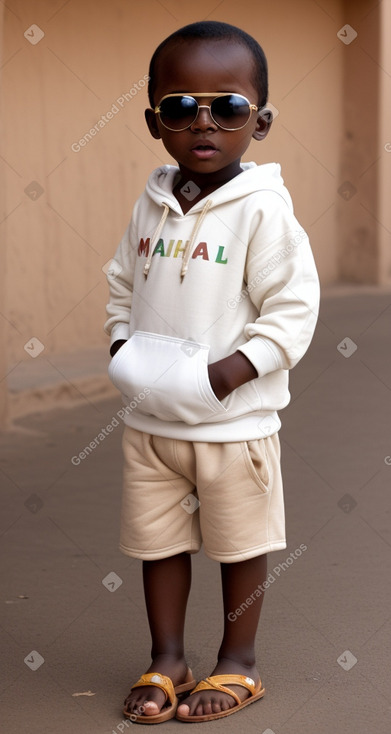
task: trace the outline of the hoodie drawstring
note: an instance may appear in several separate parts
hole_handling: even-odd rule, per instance
[[[212,199],[209,199],[205,204],[197,219],[190,238],[186,244],[184,252],[180,276],[182,282],[187,272],[189,260],[190,258],[194,242],[201,225],[209,209],[212,205]],[[151,241],[147,260],[143,272],[145,277],[147,279],[155,246],[158,241],[169,212],[169,206],[163,202],[164,211]]]
[[[202,223],[209,209],[212,204],[212,200],[210,198],[205,204],[196,222],[191,235],[190,239],[186,244],[184,253],[180,276],[182,282],[187,272],[188,268],[188,264],[195,239]]]
[[[161,231],[167,218],[169,211],[169,207],[167,204],[163,203],[164,210],[162,216],[151,241],[147,260],[143,271],[145,278],[147,278],[150,267],[155,244],[158,240],[160,236]]]

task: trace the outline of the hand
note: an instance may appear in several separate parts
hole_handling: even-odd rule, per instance
[[[117,340],[111,345],[110,352],[111,357],[113,357],[118,350],[126,343],[126,340]]]
[[[224,369],[221,368],[220,362],[216,362],[208,365],[208,370],[209,380],[213,391],[218,400],[222,401],[231,391],[226,383],[225,378],[225,374]]]
[[[222,400],[230,394],[235,389],[258,376],[257,370],[244,354],[238,351],[228,357],[213,363],[208,366],[208,371],[209,379],[212,389],[218,400]]]

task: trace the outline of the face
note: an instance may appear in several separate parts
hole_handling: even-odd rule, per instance
[[[154,101],[156,106],[165,95],[181,92],[187,94],[230,92],[244,95],[251,104],[258,106],[258,93],[252,82],[253,57],[247,48],[237,43],[227,44],[222,41],[192,41],[187,43],[182,42],[176,46],[170,46],[160,56]],[[221,129],[211,117],[209,109],[202,107],[190,127],[179,132],[168,130],[161,122],[158,115],[151,109],[145,111],[148,128],[154,138],[161,138],[166,150],[177,161],[183,175],[193,175],[193,179],[200,181],[205,177],[211,182],[222,177],[227,179],[240,172],[240,159],[247,149],[252,138],[260,141],[266,136],[271,124],[262,119],[256,111],[251,111],[250,119],[243,128],[234,131]],[[197,98],[199,105],[209,105],[213,97]]]

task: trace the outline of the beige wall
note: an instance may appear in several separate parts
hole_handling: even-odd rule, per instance
[[[257,162],[280,161],[285,181],[292,194],[298,218],[310,234],[322,282],[333,283],[342,275],[372,282],[379,277],[378,247],[381,255],[381,272],[391,278],[386,238],[374,219],[377,204],[384,216],[389,216],[384,190],[376,200],[377,187],[386,183],[391,157],[384,152],[384,165],[363,175],[361,191],[348,203],[336,192],[344,179],[359,176],[377,154],[378,142],[387,136],[380,122],[369,144],[366,137],[378,120],[376,74],[378,19],[373,13],[365,19],[365,12],[378,4],[367,0],[349,4],[333,0],[306,0],[271,2],[226,0],[215,9],[209,0],[201,0],[196,5],[178,0],[131,2],[124,0],[72,0],[66,4],[61,0],[16,0],[4,10],[5,28],[3,50],[3,130],[1,174],[6,186],[5,219],[0,226],[0,234],[6,248],[6,287],[2,297],[8,365],[30,359],[23,347],[34,336],[44,344],[46,355],[105,344],[102,328],[107,288],[102,266],[110,259],[128,222],[134,200],[141,191],[150,170],[169,160],[160,142],[150,138],[142,115],[148,99],[144,87],[120,108],[117,99],[145,77],[151,54],[161,39],[183,24],[207,17],[239,25],[260,39],[270,62],[270,100],[280,112],[266,141],[252,144],[246,158]],[[115,103],[120,111],[77,153],[71,148]],[[359,37],[346,47],[335,34],[347,22],[359,27]],[[363,67],[368,54],[374,57],[368,74],[360,74],[350,103],[347,98],[357,62]],[[375,121],[370,114],[363,129],[357,117],[364,99],[369,99],[376,110]],[[38,25],[46,35],[34,46],[22,35],[32,23]],[[345,117],[353,127],[359,149],[346,143]],[[365,253],[365,266],[357,276],[353,263],[360,249]],[[384,74],[379,84],[383,92],[390,80]],[[357,233],[351,233],[359,212],[361,218]],[[371,213],[364,213],[362,195]],[[384,33],[383,52],[388,55]]]
[[[337,220],[339,227],[339,270],[342,278],[356,282],[377,283],[379,278],[378,231],[376,212],[378,196],[378,167],[376,162],[379,154],[378,125],[379,83],[379,67],[377,63],[379,56],[380,10],[379,6],[368,12],[370,4],[364,0],[345,0],[344,16],[358,33],[357,39],[344,49],[343,59],[344,79],[342,102],[343,124],[341,131],[341,148],[340,181],[350,187],[350,198],[338,197]]]
[[[381,68],[379,74],[379,114],[376,120],[377,133],[379,144],[378,153],[379,157],[378,164],[378,199],[375,214],[378,224],[379,272],[379,282],[384,283],[390,283],[391,279],[391,208],[390,204],[391,182],[391,46],[390,42],[391,20],[391,1],[383,2],[379,39],[379,43],[381,51]]]
[[[6,325],[5,314],[6,310],[5,293],[5,244],[3,238],[0,241],[0,427],[4,424],[7,417],[7,387],[6,383],[7,363],[7,355],[4,346],[6,342]],[[5,208],[4,183],[4,175],[2,167],[0,165],[0,233],[6,216]],[[2,37],[3,31],[3,26],[4,8],[0,4],[0,38]],[[0,97],[0,140],[3,136],[2,123],[2,101]],[[1,68],[0,70],[0,84],[1,82]]]

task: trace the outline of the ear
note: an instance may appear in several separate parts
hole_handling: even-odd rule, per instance
[[[154,111],[150,108],[145,110],[145,117],[148,128],[153,138],[160,139],[161,135],[157,123],[157,117]]]
[[[264,107],[258,114],[256,129],[255,130],[252,137],[256,140],[263,140],[267,135],[270,129],[273,119],[273,115],[272,111],[268,107]]]

